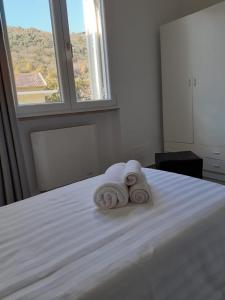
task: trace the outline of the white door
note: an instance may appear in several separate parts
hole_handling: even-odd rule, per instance
[[[163,115],[164,137],[164,141],[168,142],[193,143],[194,139],[193,134],[193,91],[192,64],[193,48],[190,42],[192,31],[193,30],[190,18],[184,18],[164,26],[161,29],[161,42],[162,64],[163,96]]]
[[[195,58],[196,62],[193,72],[196,79],[196,87],[194,87],[194,102],[195,124],[195,138],[197,144],[210,145],[225,146],[225,2],[222,3],[200,12],[194,16],[195,32],[195,43],[196,47]]]

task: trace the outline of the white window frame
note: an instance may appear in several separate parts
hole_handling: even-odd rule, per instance
[[[18,105],[17,98],[17,94],[12,64],[12,60],[7,31],[7,27],[4,10],[3,0],[0,0],[1,18],[4,34],[5,45],[7,52],[13,93],[16,113],[18,117],[29,117],[43,115],[49,115],[71,113],[90,111],[109,109],[115,108],[117,104],[115,99],[112,99],[109,70],[109,65],[105,17],[105,13],[104,0],[100,0],[101,14],[101,22],[102,34],[101,43],[102,51],[104,51],[104,78],[107,91],[108,99],[77,101],[74,79],[72,57],[68,19],[67,12],[66,0],[49,0],[52,25],[52,29],[55,47],[58,76],[60,90],[60,94],[62,101],[61,103],[42,104],[22,105]]]

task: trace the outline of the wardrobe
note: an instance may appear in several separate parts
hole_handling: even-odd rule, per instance
[[[204,160],[204,176],[215,180],[225,181],[225,1],[201,11],[165,25],[161,26],[161,51],[162,73],[163,107],[164,148],[165,152],[174,151],[190,150],[201,156]]]

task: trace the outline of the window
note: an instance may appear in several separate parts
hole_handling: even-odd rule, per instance
[[[67,111],[72,111],[112,105],[110,93],[104,15],[103,0],[22,0],[18,1],[12,0],[3,0],[4,8],[3,25],[5,25],[5,41],[8,52],[8,57],[16,103],[16,108],[19,115],[48,112]]]

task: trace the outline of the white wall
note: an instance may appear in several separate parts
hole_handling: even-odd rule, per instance
[[[109,44],[109,51],[111,67],[111,75],[113,90],[113,94],[117,96],[120,111],[67,115],[18,120],[19,125],[30,185],[30,189],[33,195],[38,192],[36,181],[30,139],[30,132],[42,130],[52,129],[93,123],[97,123],[98,135],[98,140],[101,159],[101,168],[103,172],[107,166],[116,161],[125,160],[132,158],[140,159],[146,165],[151,165],[154,161],[154,153],[162,150],[161,97],[160,64],[159,37],[159,26],[164,23],[179,17],[179,0],[172,0],[168,1],[162,0],[106,0]]]
[[[178,0],[169,1],[161,0],[112,0],[109,6],[111,25],[111,42],[114,90],[117,95],[119,103],[121,116],[121,130],[123,150],[123,157],[126,159],[133,157],[142,161],[144,165],[151,165],[154,161],[154,153],[162,150],[161,97],[160,62],[159,27],[162,24],[178,17]]]

